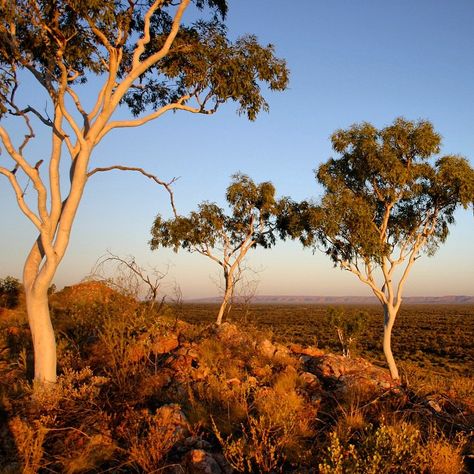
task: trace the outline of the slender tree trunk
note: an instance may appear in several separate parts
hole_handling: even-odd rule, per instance
[[[72,183],[69,195],[62,205],[62,210],[59,223],[51,219],[47,223],[50,228],[44,230],[44,234],[39,237],[33,246],[27,258],[24,266],[23,277],[28,318],[32,336],[34,352],[35,380],[36,384],[43,387],[56,382],[57,375],[56,371],[57,367],[56,344],[54,332],[51,321],[48,302],[48,290],[57,269],[68,246],[72,226],[76,212],[82,196],[87,177],[87,165],[90,154],[90,149],[86,149],[77,156],[72,172]],[[50,242],[49,252],[44,247],[44,242]],[[57,235],[53,246],[53,238],[57,227]]]
[[[223,300],[221,305],[219,311],[216,322],[217,326],[221,325],[225,311],[232,296],[233,286],[232,277],[230,274],[226,274],[225,277],[225,290]]]
[[[27,310],[33,343],[34,353],[34,373],[35,381],[43,385],[56,382],[56,344],[55,337],[51,321],[48,303],[47,286],[43,288],[37,289],[27,289],[25,294]]]
[[[384,311],[384,323],[383,346],[383,350],[387,361],[391,376],[393,380],[399,380],[399,374],[391,348],[391,338],[392,330],[397,314],[393,306],[386,304],[383,305]]]
[[[336,329],[338,337],[340,342],[342,353],[343,356],[346,356],[346,348],[344,339],[343,332],[341,328],[337,327]]]

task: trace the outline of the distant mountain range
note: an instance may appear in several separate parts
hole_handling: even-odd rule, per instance
[[[258,295],[251,299],[253,304],[350,304],[356,304],[360,305],[371,304],[379,304],[375,297],[365,296],[301,296],[279,295]],[[425,296],[403,297],[403,303],[408,304],[443,304],[447,305],[454,304],[463,304],[467,305],[474,304],[474,296],[457,295],[439,296]],[[190,299],[185,301],[189,303],[219,303],[222,299],[218,297],[206,297],[208,298]]]

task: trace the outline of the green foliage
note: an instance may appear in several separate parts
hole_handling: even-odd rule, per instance
[[[31,0],[0,3],[0,63],[4,68],[0,77],[1,115],[7,111],[15,80],[17,68],[25,68],[31,71],[54,98],[62,79],[64,68],[70,71],[70,84],[85,83],[91,75],[104,76],[108,74],[107,53],[119,53],[118,76],[124,78],[131,69],[137,40],[143,33],[147,13],[154,1],[130,2],[122,0],[111,2],[93,0],[79,1],[51,0],[38,2]],[[284,61],[275,57],[273,45],[260,46],[254,36],[248,35],[230,42],[223,21],[227,11],[227,2],[223,0],[194,0],[196,9],[211,11],[211,20],[201,20],[181,27],[168,54],[152,66],[143,70],[139,79],[139,87],[132,87],[121,100],[136,115],[172,103],[184,96],[203,96],[202,111],[213,112],[221,103],[232,100],[239,104],[239,113],[244,113],[253,121],[260,110],[268,110],[268,105],[261,94],[260,83],[264,82],[273,90],[284,90],[288,82],[288,71]],[[143,62],[162,49],[172,29],[176,4],[166,0],[150,17],[150,39],[140,57]]]
[[[173,248],[176,253],[180,248],[190,251],[196,251],[205,254],[211,249],[228,246],[230,251],[238,251],[243,242],[247,239],[251,239],[251,246],[259,245],[268,248],[276,242],[276,218],[283,202],[275,200],[275,190],[272,184],[268,182],[257,184],[248,176],[239,173],[232,176],[232,181],[226,192],[226,198],[232,212],[228,214],[215,203],[204,202],[198,205],[198,211],[191,212],[188,217],[178,216],[166,221],[159,214],[155,219],[151,232],[152,236],[150,243],[152,250],[162,247]]]
[[[423,236],[427,238],[425,250],[432,253],[448,236],[448,225],[454,222],[453,214],[458,205],[466,207],[474,202],[474,171],[464,157],[446,156],[431,164],[427,161],[440,150],[441,138],[427,121],[413,122],[399,118],[391,125],[379,131],[367,123],[355,125],[348,129],[335,132],[332,137],[333,149],[342,156],[330,160],[318,168],[317,177],[326,190],[318,210],[319,214],[318,224],[314,229],[314,239],[308,243],[320,242],[335,263],[346,261],[355,263],[358,258],[377,262],[404,245],[411,245]]]
[[[336,308],[330,306],[327,311],[329,323],[334,326],[337,332],[343,355],[349,356],[356,345],[358,338],[367,325],[368,314],[364,311],[353,311],[346,315],[344,308],[340,307]]]
[[[0,307],[9,308],[15,308],[18,304],[20,294],[21,290],[21,284],[18,279],[8,276],[0,280]]]

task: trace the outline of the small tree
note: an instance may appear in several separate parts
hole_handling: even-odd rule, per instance
[[[88,279],[93,280],[105,281],[108,286],[121,293],[131,297],[145,302],[150,310],[154,310],[162,284],[168,273],[168,269],[161,271],[156,267],[149,268],[147,269],[137,263],[135,257],[131,256],[120,257],[108,251],[98,259],[88,278]],[[162,296],[157,312],[159,313],[164,304],[166,296]]]
[[[15,308],[18,304],[20,294],[21,290],[21,284],[19,280],[11,276],[8,276],[0,280],[0,307],[8,308],[10,309]]]
[[[383,349],[393,379],[400,378],[391,348],[392,329],[402,302],[403,291],[411,268],[422,252],[432,256],[439,245],[447,239],[450,224],[454,224],[454,213],[458,206],[466,208],[474,202],[474,171],[465,158],[450,155],[437,159],[433,165],[428,160],[440,150],[441,139],[428,121],[411,122],[398,117],[393,124],[380,130],[365,122],[336,132],[332,136],[333,149],[341,155],[320,166],[317,172],[318,181],[325,187],[325,193],[319,205],[304,202],[299,206],[294,205],[283,223],[290,235],[300,237],[304,245],[316,246],[320,244],[336,265],[354,274],[372,290],[384,308],[384,326]]]
[[[48,289],[69,244],[73,223],[87,183],[94,174],[113,170],[130,170],[139,172],[163,185],[168,185],[140,168],[112,165],[93,169],[92,157],[96,146],[115,129],[139,127],[171,111],[184,111],[197,114],[211,115],[225,102],[234,100],[251,121],[268,106],[261,93],[261,85],[265,84],[274,90],[282,90],[287,86],[288,74],[285,62],[275,57],[273,45],[261,46],[253,35],[247,35],[231,43],[223,23],[227,10],[227,0],[119,0],[109,1],[87,0],[1,0],[0,5],[0,145],[2,149],[0,172],[8,181],[16,198],[19,209],[34,226],[38,234],[26,259],[23,269],[23,282],[35,356],[35,380],[41,384],[56,381],[56,344],[48,306]],[[40,129],[49,134],[51,150],[37,157],[37,148],[31,146]],[[43,95],[47,105],[44,110],[24,102],[26,97],[31,97],[31,83],[22,80],[28,74],[36,86],[34,94]],[[184,24],[185,11],[192,5],[209,14],[210,18]],[[120,106],[128,107],[133,116],[116,116]],[[82,84],[93,78],[85,89]]]
[[[330,306],[327,311],[327,314],[330,324],[334,326],[336,330],[339,342],[341,346],[342,353],[344,357],[350,357],[352,351],[357,343],[357,339],[364,328],[367,320],[367,313],[363,311],[359,311],[346,314],[344,308],[340,307],[336,308]]]
[[[239,270],[249,250],[258,246],[269,248],[275,243],[276,218],[285,200],[275,201],[275,187],[267,181],[256,185],[248,176],[241,174],[234,174],[226,193],[226,199],[231,209],[229,216],[215,203],[203,202],[198,207],[198,211],[192,211],[188,217],[176,216],[169,220],[163,220],[159,214],[156,218],[151,231],[152,237],[150,244],[153,250],[161,246],[172,248],[176,252],[181,248],[191,252],[196,252],[209,258],[222,267],[225,285],[223,300],[219,310],[216,323],[220,325],[233,293],[237,275],[241,276]]]

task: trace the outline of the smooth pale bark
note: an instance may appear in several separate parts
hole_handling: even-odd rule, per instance
[[[19,149],[15,149],[8,133],[0,125],[0,141],[16,164],[13,171],[0,165],[0,174],[8,178],[16,195],[19,208],[36,227],[40,235],[25,262],[23,276],[28,317],[34,346],[35,378],[38,386],[56,382],[56,344],[49,311],[47,293],[49,287],[68,246],[73,222],[88,178],[93,173],[88,173],[89,159],[93,149],[107,133],[116,128],[136,127],[155,119],[169,110],[183,110],[194,113],[203,113],[203,104],[195,108],[185,103],[191,96],[186,94],[176,101],[137,120],[111,121],[112,116],[126,93],[139,77],[167,55],[179,30],[183,14],[191,0],[182,0],[177,7],[170,30],[161,49],[142,60],[142,55],[150,39],[150,23],[153,13],[163,5],[163,1],[155,0],[144,17],[143,35],[137,41],[131,69],[120,82],[117,77],[122,59],[122,48],[113,46],[99,27],[90,24],[100,44],[107,50],[109,56],[106,60],[107,78],[91,111],[87,114],[71,85],[78,75],[62,58],[68,40],[55,36],[59,46],[55,65],[60,71],[57,80],[50,82],[32,67],[27,67],[48,91],[54,105],[53,145],[49,165],[49,190],[41,177],[39,169],[43,160],[38,161],[34,166],[23,157],[22,150],[34,135],[27,112],[13,105],[17,116],[22,116],[29,132]],[[60,164],[63,144],[67,149],[72,160],[69,177],[71,190],[65,200],[61,195]],[[37,212],[33,211],[24,200],[24,193],[15,174],[18,169],[22,170],[31,181],[37,195]],[[66,97],[71,98],[84,121],[83,127],[75,119],[75,114],[68,111]],[[41,121],[51,127],[51,120],[45,118]],[[32,109],[38,117],[42,115]],[[63,131],[65,124],[68,132]]]
[[[32,336],[34,352],[34,377],[37,388],[56,383],[57,373],[56,343],[49,310],[48,299],[48,289],[68,246],[72,227],[77,210],[82,197],[87,178],[87,165],[91,152],[90,148],[86,148],[77,156],[75,165],[71,174],[72,180],[70,193],[62,206],[62,211],[57,222],[53,222],[50,216],[46,216],[49,226],[44,225],[41,229],[40,235],[27,258],[24,267],[23,278],[28,318]]]
[[[225,278],[225,290],[223,300],[219,310],[216,322],[217,326],[221,325],[223,318],[223,316],[227,307],[232,296],[233,288],[232,276],[230,275],[226,275]]]
[[[42,288],[26,291],[26,303],[30,328],[31,329],[34,352],[34,375],[35,381],[43,385],[51,384],[56,382],[56,342],[49,311],[47,289]]]
[[[399,379],[399,374],[391,348],[391,338],[393,326],[396,318],[397,313],[394,307],[388,304],[387,304],[383,304],[384,312],[384,322],[383,345],[383,351],[387,361],[392,379],[397,380]]]

